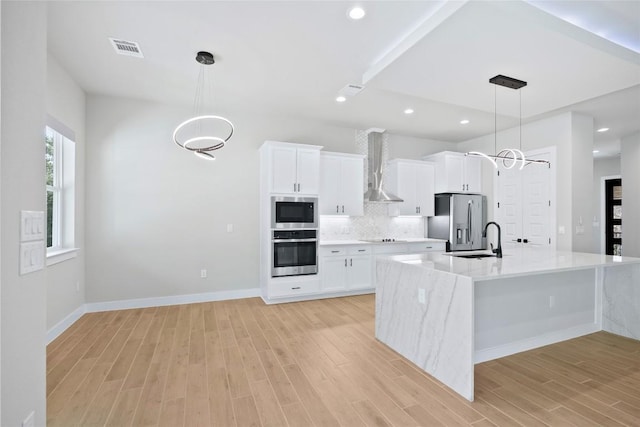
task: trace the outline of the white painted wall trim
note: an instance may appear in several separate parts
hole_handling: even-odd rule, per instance
[[[84,304],[83,304],[63,319],[50,329],[48,331],[46,337],[46,344],[48,345],[53,341],[65,331],[72,325],[81,317],[86,313],[86,309]]]
[[[601,177],[600,190],[600,251],[601,254],[605,254],[606,248],[606,208],[606,193],[605,195],[606,190],[605,185],[607,180],[616,179],[622,179],[621,175],[612,175],[610,176],[605,176]]]
[[[86,313],[120,310],[125,309],[145,308],[162,306],[187,304],[228,300],[257,297],[260,297],[260,288],[252,288],[239,290],[211,292],[207,293],[135,299],[93,303],[88,303],[84,304],[75,310],[48,331],[46,337],[46,344],[49,344],[65,331]]]
[[[474,363],[477,364],[529,350],[560,342],[597,332],[603,329],[596,323],[588,323],[563,330],[555,331],[541,335],[494,347],[475,351],[474,359]]]
[[[92,303],[85,304],[87,313],[96,312],[138,308],[143,308],[163,306],[229,300],[256,297],[260,297],[260,289],[257,288],[236,290],[211,292],[207,293],[193,294],[146,298]]]

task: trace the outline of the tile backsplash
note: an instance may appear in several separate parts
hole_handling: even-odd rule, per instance
[[[369,240],[383,238],[420,238],[425,236],[425,222],[423,217],[389,217],[387,213],[387,204],[364,202],[364,216],[350,217],[320,216],[320,239],[325,240]],[[355,134],[355,142],[358,153],[366,156],[368,152],[368,144],[366,131],[357,130]],[[388,144],[387,135],[384,133],[382,158],[385,169],[388,158]],[[365,160],[363,194],[367,188],[367,164]]]
[[[365,203],[364,210],[364,216],[356,217],[342,217],[320,216],[320,240],[368,240],[384,238],[420,238],[425,236],[425,222],[423,217],[387,217],[387,205],[379,204]]]

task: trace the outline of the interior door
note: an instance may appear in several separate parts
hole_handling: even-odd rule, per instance
[[[523,217],[522,226],[522,237],[530,244],[536,246],[548,246],[551,244],[550,237],[550,218],[551,214],[550,189],[550,168],[546,165],[531,164],[522,170],[522,185],[523,189],[522,206],[522,213]]]
[[[501,225],[502,237],[503,243],[517,242],[517,239],[522,239],[522,206],[521,179],[519,170],[508,169],[500,167],[496,173],[497,187],[497,202],[495,212],[496,222]]]
[[[552,170],[548,165],[531,163],[520,170],[518,166],[508,170],[498,161],[499,168],[496,177],[495,191],[497,202],[494,216],[502,228],[503,243],[518,243],[536,246],[550,246],[554,244],[553,233],[555,209],[551,202],[553,185],[555,185]],[[526,153],[527,157],[545,160],[553,161],[550,151],[541,150],[534,153]]]

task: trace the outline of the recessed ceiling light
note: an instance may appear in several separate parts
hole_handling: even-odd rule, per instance
[[[414,112],[414,110],[410,108],[408,108],[404,110],[404,113],[408,115],[413,114]]]
[[[336,102],[337,102],[341,103],[346,101],[346,97],[342,96],[339,96],[335,98]]]
[[[357,6],[352,8],[348,11],[348,15],[351,19],[355,20],[359,20],[363,18],[366,14],[363,8]]]
[[[593,150],[593,154],[599,153],[599,150]]]
[[[597,129],[597,132],[603,133],[601,132],[606,132],[610,129],[608,127],[605,127]]]
[[[470,123],[470,121],[466,119],[464,119],[460,121],[460,124],[465,125]]]

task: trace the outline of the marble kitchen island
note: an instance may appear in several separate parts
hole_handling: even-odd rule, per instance
[[[376,338],[390,347],[470,401],[474,398],[474,364],[603,330],[640,340],[640,259],[581,253],[554,251],[531,248],[507,248],[502,259],[491,257],[475,259],[462,258],[443,253],[432,253],[378,257],[376,268],[376,299],[375,326]]]

